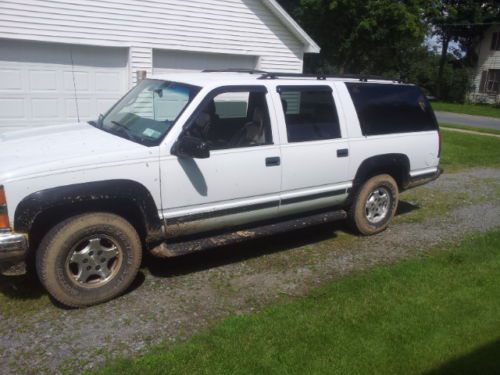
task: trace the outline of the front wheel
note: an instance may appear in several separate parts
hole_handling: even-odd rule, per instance
[[[135,278],[141,264],[142,252],[141,242],[137,233],[133,226],[124,219],[114,214],[102,213],[89,213],[70,218],[57,225],[44,237],[36,255],[36,266],[38,275],[42,283],[50,294],[57,300],[63,304],[72,307],[82,307],[101,303],[116,297],[125,291]]]
[[[399,198],[398,185],[390,175],[384,174],[373,177],[366,182],[357,193],[348,213],[349,222],[355,230],[364,235],[372,235],[381,232],[387,228],[397,209]]]

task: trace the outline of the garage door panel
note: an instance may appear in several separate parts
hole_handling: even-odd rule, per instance
[[[96,92],[105,92],[107,93],[114,92],[118,93],[123,91],[122,86],[121,87],[122,80],[120,76],[120,72],[95,72],[95,81],[96,85],[95,88]]]
[[[153,50],[153,56],[154,74],[177,72],[194,71],[200,71],[206,69],[225,69],[229,68],[252,69],[256,68],[258,60],[256,56],[221,54],[210,53],[158,50]]]
[[[29,87],[32,92],[41,91],[53,91],[57,90],[57,70],[29,70]]]
[[[3,40],[0,45],[0,133],[8,129],[30,126],[50,125],[78,121],[86,121],[97,118],[98,114],[106,112],[128,89],[128,49],[63,45],[54,44]]]
[[[88,72],[80,71],[75,71],[74,73],[71,71],[63,71],[63,84],[64,90],[73,92],[76,89],[77,92],[90,92],[90,75]]]
[[[96,113],[99,114],[103,114],[107,112],[116,102],[116,100],[111,98],[106,98],[108,99],[102,98],[98,98],[96,101],[96,105],[97,109]]]
[[[25,118],[25,104],[23,98],[8,98],[0,97],[0,120],[21,119]]]
[[[60,117],[59,104],[59,98],[31,98],[31,115],[38,118],[43,119],[52,119],[56,120]]]
[[[80,46],[72,48],[72,53],[75,67],[84,66],[84,67],[105,68],[118,69],[122,70],[128,67],[128,49],[108,48],[85,46]]]
[[[69,119],[78,120],[78,114],[80,118],[85,118],[90,119],[96,117],[95,99],[86,99],[78,98],[78,113],[77,110],[76,103],[75,99],[66,99],[64,104],[65,112],[65,117]]]
[[[21,71],[17,70],[9,69],[0,69],[0,90],[15,90],[19,91],[23,89],[23,87]]]
[[[68,51],[68,45],[52,43],[45,43],[17,40],[2,40],[0,43],[0,51],[1,61],[10,62],[17,64],[20,62],[24,63],[43,64],[52,64],[56,63],[60,65],[71,65],[71,57]]]

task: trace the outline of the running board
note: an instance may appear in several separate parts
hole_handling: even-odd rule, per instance
[[[277,222],[271,224],[215,235],[208,237],[193,239],[189,239],[177,242],[165,242],[149,251],[154,256],[164,258],[174,257],[217,247],[230,245],[242,242],[251,239],[255,239],[263,237],[330,222],[345,219],[347,216],[346,212],[342,210],[332,211],[319,214]]]

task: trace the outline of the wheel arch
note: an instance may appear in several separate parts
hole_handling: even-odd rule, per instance
[[[388,154],[382,154],[373,156],[364,160],[358,168],[353,181],[353,192],[357,191],[367,180],[377,175],[384,174],[389,174],[396,182],[400,191],[404,190],[407,185],[409,180],[410,162],[407,155],[399,153],[392,153]]]
[[[28,233],[31,247],[36,245],[49,229],[59,222],[71,216],[88,212],[107,212],[116,214],[125,218],[134,226],[145,243],[160,241],[163,236],[163,228],[156,204],[150,192],[144,185],[132,180],[108,180],[70,185],[43,190],[33,193],[22,200],[16,208],[14,219],[14,228],[17,232]]]

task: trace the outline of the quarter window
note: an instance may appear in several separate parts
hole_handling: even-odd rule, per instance
[[[285,118],[288,138],[288,142],[302,142],[341,138],[338,116],[332,94],[332,89],[328,86],[281,86],[278,89],[280,94]]]
[[[426,97],[417,86],[410,85],[396,84],[362,83],[345,83],[351,96],[357,112],[363,134],[367,136],[376,135],[434,130],[438,128],[434,115]]]

